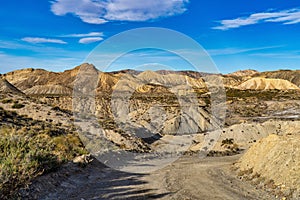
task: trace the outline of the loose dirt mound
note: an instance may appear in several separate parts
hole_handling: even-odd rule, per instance
[[[248,123],[236,124],[229,127],[223,129],[221,134],[213,150],[216,151],[222,151],[226,150],[231,146],[226,144],[231,143],[240,149],[247,149],[259,140],[267,137],[272,134],[283,135],[289,134],[293,134],[300,129],[300,121],[288,121],[274,120],[270,120],[263,123]],[[198,152],[205,143],[205,137],[202,133],[194,137],[194,141],[193,145],[188,149],[192,152]],[[232,140],[232,142],[229,141]]]
[[[284,135],[286,136],[271,135],[268,137],[261,140],[250,148],[247,153],[243,156],[237,164],[236,164],[241,172],[247,172],[254,177],[260,177],[266,182],[272,183],[272,188],[278,190],[282,192],[283,196],[288,197],[292,199],[300,199],[300,134],[293,135]]]
[[[252,89],[253,90],[271,90],[275,89],[280,90],[288,90],[299,89],[299,87],[292,83],[286,80],[280,79],[276,79],[258,78],[253,78],[243,83],[237,87],[237,89],[246,90]]]

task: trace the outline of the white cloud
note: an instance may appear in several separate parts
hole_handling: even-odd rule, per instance
[[[22,42],[23,41],[31,43],[51,43],[62,44],[66,44],[68,43],[62,40],[56,39],[43,38],[35,37],[24,37],[26,38],[22,38]]]
[[[91,24],[103,24],[109,21],[107,21],[107,20],[93,16],[80,16],[80,19],[84,22]]]
[[[55,15],[61,16],[65,15],[69,13],[73,14],[78,17],[84,22],[92,24],[101,24],[105,23],[109,21],[144,21],[156,19],[162,17],[167,17],[184,13],[186,10],[186,6],[189,0],[112,0],[108,1],[102,0],[77,0],[75,4],[73,0],[56,0],[52,3],[51,10]]]
[[[85,37],[100,37],[104,36],[103,32],[89,32],[91,33],[72,34],[64,35],[61,37],[72,37],[76,38]]]
[[[105,5],[106,3],[102,1],[84,0],[77,0],[75,4],[73,0],[56,0],[52,3],[51,10],[55,15],[62,16],[67,15],[65,14],[71,13],[77,16],[83,21],[89,23],[97,24],[101,24],[106,23],[106,20],[100,18],[100,16],[105,14]]]
[[[257,24],[262,23],[273,22],[282,23],[286,25],[289,24],[293,24],[300,23],[300,9],[296,8],[298,9],[293,9],[280,11],[276,12],[265,12],[252,14],[249,16],[245,17],[241,17],[234,19],[224,20],[220,21],[220,26],[213,27],[213,29],[224,30],[226,30],[234,28],[238,28],[243,26]]]
[[[175,15],[180,14],[186,11],[186,3],[189,1],[183,0],[153,0],[149,1],[145,0],[112,0],[106,7],[106,14],[104,17],[109,20],[128,21],[145,21],[162,17],[166,17]]]
[[[104,39],[101,37],[86,37],[88,38],[83,38],[79,40],[79,43],[84,44],[88,44],[101,41]]]

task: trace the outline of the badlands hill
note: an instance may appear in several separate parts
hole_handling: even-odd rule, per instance
[[[287,80],[291,82],[299,87],[300,85],[300,70],[281,70],[277,71],[263,72],[259,74],[260,77],[269,78],[282,79]]]
[[[5,81],[0,84],[7,85],[6,89],[10,88],[17,92],[22,92],[28,95],[55,95],[70,96],[72,93],[74,85],[77,75],[87,69],[92,70],[92,73],[97,73],[98,79],[97,91],[103,93],[111,93],[117,87],[123,90],[130,90],[140,88],[137,91],[144,93],[154,87],[177,87],[179,90],[181,85],[186,85],[194,89],[200,89],[207,88],[203,77],[213,75],[211,74],[189,71],[174,71],[162,70],[154,72],[152,71],[146,71],[144,72],[132,70],[124,70],[112,72],[102,72],[96,69],[96,67],[86,63],[69,70],[62,72],[51,72],[41,69],[26,69],[13,71],[3,75]],[[264,72],[260,73],[254,70],[245,70],[225,75],[219,75],[223,78],[223,83],[226,88],[233,88],[241,90],[270,90],[274,89],[281,90],[299,89],[297,85],[300,85],[300,71],[286,71]],[[137,83],[146,85],[137,87]],[[163,89],[158,89],[158,91],[166,91]],[[123,87],[119,85],[123,83]]]
[[[256,74],[260,74],[259,73],[258,71],[249,69],[250,70],[241,70],[228,74],[230,76],[235,76],[239,77],[246,76],[252,76]]]
[[[35,69],[31,68],[13,71],[3,75],[9,82],[17,87],[22,90],[28,89],[34,86],[41,85],[61,85],[69,87],[71,87],[74,83],[76,77],[81,68],[83,68],[88,65],[87,64],[83,64],[83,65],[78,66],[73,69],[64,71],[65,72],[53,72],[47,71],[43,69]]]
[[[197,88],[201,88],[205,87],[204,81],[200,78],[193,78],[201,75],[197,72],[166,72],[168,71],[154,72],[150,71],[142,72],[131,70],[124,70],[117,72],[102,72],[97,70],[93,65],[87,64],[83,64],[73,69],[58,73],[48,71],[40,69],[26,69],[10,72],[4,75],[8,82],[15,86],[19,90],[29,95],[64,95],[69,96],[72,92],[78,73],[84,72],[86,69],[98,74],[98,81],[97,92],[111,92],[119,81],[119,80],[126,85],[124,87],[130,90],[135,87],[136,83],[144,84],[149,84],[169,86],[177,86],[181,84],[187,84],[192,87]]]
[[[237,89],[244,90],[275,90],[273,89],[282,90],[294,90],[294,89],[298,90],[299,88],[299,87],[292,83],[286,80],[281,79],[277,79],[263,78],[257,77],[259,78],[253,78],[245,82],[238,86],[237,85]]]

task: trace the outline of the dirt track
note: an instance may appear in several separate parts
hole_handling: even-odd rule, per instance
[[[240,180],[234,176],[230,169],[231,164],[237,160],[240,156],[231,156],[233,157],[210,158],[200,159],[196,157],[190,157],[182,158],[175,163],[165,168],[149,174],[133,174],[116,171],[112,169],[106,168],[100,163],[96,161],[92,162],[89,166],[80,170],[76,169],[70,172],[61,171],[60,174],[43,176],[35,185],[34,189],[39,199],[76,199],[80,200],[97,199],[172,199],[180,200],[195,199],[218,199],[222,200],[226,199],[230,200],[235,199],[274,199],[263,191],[256,189],[248,183]]]

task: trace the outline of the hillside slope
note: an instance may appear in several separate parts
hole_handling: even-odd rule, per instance
[[[278,71],[263,72],[261,73],[257,76],[268,78],[282,79],[287,80],[291,82],[299,87],[300,85],[300,70],[280,70]]]
[[[286,80],[280,79],[276,79],[262,78],[256,77],[258,78],[253,78],[249,80],[246,81],[238,86],[237,85],[237,89],[243,90],[247,90],[251,89],[252,90],[271,90],[275,89],[280,90],[294,90],[294,89],[298,90],[299,88],[299,87],[292,83]]]
[[[7,80],[0,77],[0,93],[8,93],[19,94],[23,94],[22,92],[10,83]]]
[[[285,197],[289,197],[291,199],[300,199],[300,136],[297,134],[292,134],[290,135],[281,136],[275,135],[271,135],[268,137],[261,140],[257,143],[252,146],[248,151],[240,160],[237,164],[240,171],[246,173],[250,173],[250,179],[262,177],[260,179],[266,182],[272,183],[271,187],[279,189],[281,191],[275,191],[278,193],[282,193]]]

